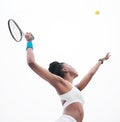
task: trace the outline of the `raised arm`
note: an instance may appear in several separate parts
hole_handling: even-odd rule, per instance
[[[32,34],[30,33],[26,33],[25,37],[27,41],[27,51],[26,49],[27,53],[27,62],[30,68],[37,74],[42,78],[47,81],[53,86],[57,89],[58,87],[59,89],[59,83],[60,83],[64,80],[62,78],[49,72],[49,71],[36,63],[32,47],[32,39],[31,41]]]
[[[79,82],[76,86],[79,90],[83,90],[87,85],[96,72],[99,68],[101,64],[103,64],[104,61],[109,59],[110,55],[108,52],[105,56],[105,57],[99,59],[98,61],[89,71],[83,78],[80,82],[80,84]]]

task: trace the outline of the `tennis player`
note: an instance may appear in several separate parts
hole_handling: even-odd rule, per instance
[[[109,59],[110,55],[108,52],[104,57],[100,58],[97,62],[89,71],[78,84],[74,85],[73,86],[73,81],[78,75],[77,71],[71,66],[69,64],[61,62],[55,61],[51,63],[50,62],[49,68],[48,70],[39,65],[35,60],[35,57],[33,51],[33,46],[31,38],[32,38],[32,34],[30,33],[26,33],[25,38],[26,36],[27,44],[27,62],[30,68],[37,74],[55,88],[57,92],[61,99],[61,101],[63,108],[63,115],[60,116],[56,122],[81,122],[83,121],[84,113],[83,106],[84,102],[81,92],[87,85],[90,81],[96,72],[104,61]]]

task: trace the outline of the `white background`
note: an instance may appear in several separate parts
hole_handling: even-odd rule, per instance
[[[34,51],[37,62],[44,67],[48,68],[50,62],[54,61],[54,60],[66,62],[76,68],[79,73],[79,77],[75,79],[75,83],[79,82],[81,79],[97,61],[100,58],[104,56],[107,52],[111,52],[111,58],[103,64],[93,78],[88,86],[84,89],[82,93],[85,100],[84,110],[85,112],[84,122],[120,122],[120,82],[120,48],[119,44],[120,36],[120,13],[119,0],[5,0],[1,0],[0,3],[0,122],[54,122],[62,113],[62,108],[59,97],[56,92],[54,88],[45,81],[38,76],[27,66],[26,59],[26,44],[25,39],[18,43],[13,40],[8,31],[7,22],[10,17],[16,20],[24,31],[29,31],[33,33],[35,37],[34,44]],[[100,11],[99,15],[94,14],[96,10]]]

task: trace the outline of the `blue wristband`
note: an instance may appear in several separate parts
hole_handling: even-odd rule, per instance
[[[33,46],[32,41],[28,41],[27,44],[27,45],[26,49],[31,48],[33,49]]]

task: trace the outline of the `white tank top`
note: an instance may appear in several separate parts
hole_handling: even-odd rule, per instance
[[[65,103],[63,105],[64,108],[73,103],[78,102],[80,102],[83,106],[84,102],[81,92],[80,93],[80,89],[79,91],[76,87],[72,86],[74,87],[69,91],[66,93],[60,95],[61,100],[65,101]]]

